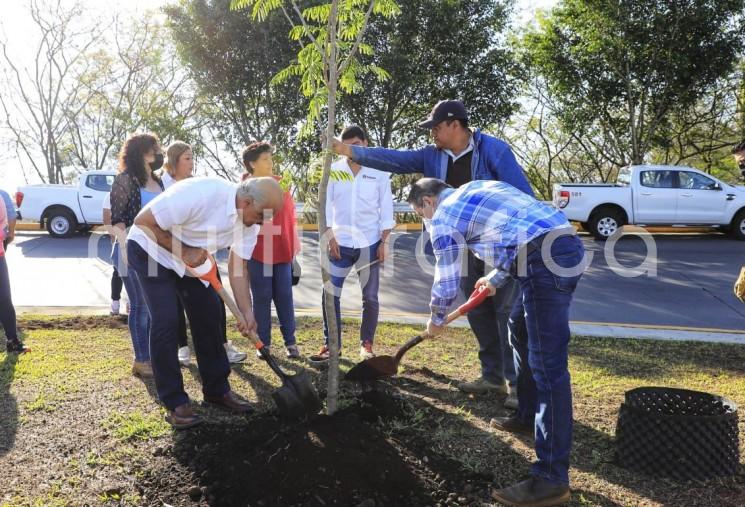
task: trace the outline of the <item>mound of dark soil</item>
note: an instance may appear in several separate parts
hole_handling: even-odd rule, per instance
[[[442,504],[457,505],[456,494],[449,492],[442,477],[455,478],[463,476],[457,463],[422,457],[427,455],[427,449],[413,449],[387,437],[375,424],[379,419],[403,416],[401,402],[383,394],[373,392],[362,395],[354,404],[331,417],[321,416],[290,427],[271,415],[258,416],[228,425],[205,424],[190,431],[177,434],[173,448],[166,451],[192,473],[194,480],[173,470],[154,474],[140,484],[140,489],[147,498],[180,505],[188,495],[192,500],[213,506],[322,506],[326,505],[409,506]],[[472,503],[461,497],[461,506]]]

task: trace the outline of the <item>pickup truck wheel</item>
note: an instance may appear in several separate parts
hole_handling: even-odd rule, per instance
[[[730,234],[733,238],[741,241],[745,241],[745,209],[736,214],[732,222],[730,230]]]
[[[591,216],[588,225],[588,231],[597,239],[603,241],[607,239],[620,230],[623,225],[623,221],[619,213],[615,210],[611,208],[600,209]]]
[[[48,233],[52,236],[58,238],[66,238],[71,236],[76,232],[78,225],[75,216],[70,212],[66,210],[55,210],[50,213],[46,221]]]

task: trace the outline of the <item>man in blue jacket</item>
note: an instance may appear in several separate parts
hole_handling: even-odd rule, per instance
[[[508,144],[477,129],[471,130],[468,126],[468,114],[462,102],[455,100],[444,100],[435,105],[430,115],[419,127],[430,130],[434,144],[412,150],[397,150],[346,145],[337,140],[332,140],[332,150],[364,166],[398,174],[421,173],[425,176],[439,179],[456,188],[475,180],[498,180],[507,183],[529,195],[534,196],[530,185]],[[518,291],[513,281],[496,291],[495,295],[468,314],[469,323],[478,341],[482,375],[477,381],[458,384],[459,389],[468,393],[506,392],[510,395],[504,405],[510,408],[517,408],[516,381],[512,350],[508,342],[507,321]],[[467,297],[473,291],[476,281],[485,275],[485,263],[468,251],[468,274],[461,279],[461,289]]]

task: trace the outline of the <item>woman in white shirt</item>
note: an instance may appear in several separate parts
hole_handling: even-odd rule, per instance
[[[162,173],[161,178],[165,188],[167,189],[175,183],[182,180],[193,176],[193,167],[194,167],[192,150],[189,144],[181,141],[174,141],[168,147],[166,153],[166,159]]]

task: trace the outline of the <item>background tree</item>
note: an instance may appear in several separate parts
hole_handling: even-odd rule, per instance
[[[501,125],[516,109],[515,99],[519,89],[515,77],[515,62],[511,50],[503,41],[508,21],[507,2],[491,0],[400,0],[401,14],[393,18],[379,17],[372,21],[365,38],[374,50],[373,55],[360,57],[362,62],[373,64],[386,70],[390,78],[380,82],[373,74],[360,78],[360,92],[341,97],[342,115],[368,131],[375,144],[391,148],[414,147],[428,134],[416,128],[438,100],[457,97],[467,103],[473,124],[487,127]]]
[[[556,113],[564,125],[592,127],[602,133],[602,149],[594,155],[617,167],[630,163],[642,163],[659,141],[669,115],[692,106],[717,85],[718,80],[730,73],[744,42],[745,26],[741,21],[744,4],[743,0],[715,0],[704,2],[648,0],[629,2],[614,0],[564,0],[540,21],[537,28],[529,31],[522,42],[528,62],[534,72],[545,80],[547,94],[557,103]]]
[[[295,149],[300,124],[307,113],[308,100],[297,91],[297,78],[272,85],[272,79],[295,58],[298,46],[286,36],[290,25],[281,12],[270,12],[263,23],[252,22],[249,18],[230,11],[230,0],[187,0],[164,9],[170,35],[175,42],[179,58],[195,84],[203,107],[201,111],[204,122],[201,135],[195,138],[200,150],[215,171],[225,176],[241,170],[240,155],[242,147],[256,140],[267,140],[275,146],[282,166],[298,177],[306,168],[309,157],[308,152]]]
[[[86,56],[93,46],[98,43],[108,25],[99,23],[83,25],[79,21],[84,10],[78,2],[65,9],[60,0],[51,3],[33,0],[29,4],[29,10],[36,33],[28,35],[33,40],[35,58],[31,61],[21,61],[11,56],[7,41],[0,41],[4,71],[0,88],[0,106],[6,120],[1,124],[9,133],[22,167],[24,159],[43,182],[53,183],[64,182],[63,168],[65,164],[64,139],[68,134],[68,111],[85,107],[86,101],[81,99],[85,89],[84,81],[79,78],[86,74],[91,65]]]
[[[97,49],[88,56],[89,68],[78,78],[83,86],[75,102],[68,104],[65,113],[67,124],[66,146],[70,164],[86,169],[100,169],[112,164],[122,143],[130,133],[142,130],[155,132],[165,145],[174,138],[193,143],[198,124],[192,125],[199,107],[193,85],[174,57],[174,50],[162,25],[152,22],[147,15],[141,19],[117,18]]]

